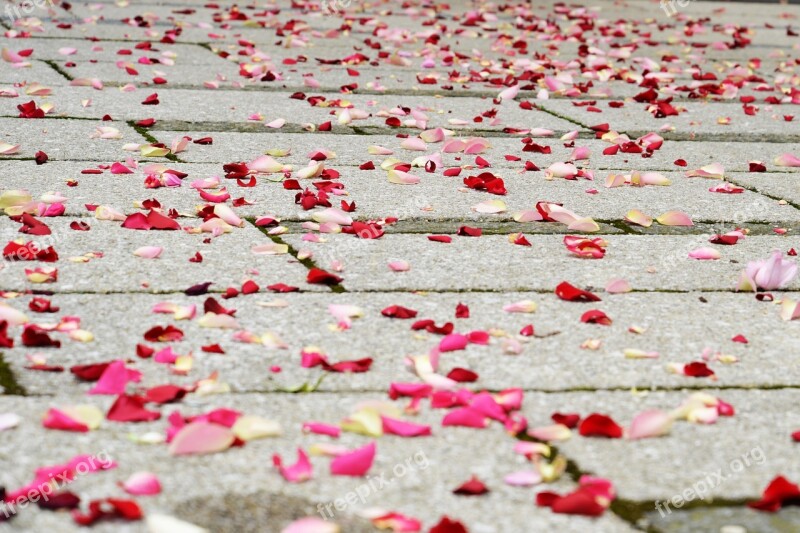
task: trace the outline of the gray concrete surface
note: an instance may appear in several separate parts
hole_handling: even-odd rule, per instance
[[[429,532],[446,514],[472,533],[535,531],[654,533],[797,531],[800,520],[796,507],[768,513],[747,508],[778,474],[800,483],[796,457],[799,321],[787,320],[800,292],[797,275],[758,293],[734,290],[743,270],[779,250],[794,269],[800,226],[797,8],[789,4],[691,2],[686,5],[598,0],[586,6],[559,3],[421,2],[274,1],[253,6],[229,2],[81,0],[26,12],[0,1],[0,245],[8,251],[0,267],[0,319],[6,322],[0,354],[0,493],[10,494],[34,480],[35,470],[85,454],[106,454],[118,464],[113,470],[78,476],[64,488],[79,495],[83,512],[94,499],[125,498],[142,506],[144,521],[100,521],[93,530],[159,533],[177,530],[152,523],[163,515],[213,532],[282,532],[298,518],[328,518],[326,532],[377,532],[369,518],[394,511],[420,521],[416,530]],[[639,413],[655,409],[673,414],[693,393],[732,404],[735,413],[706,425],[677,418],[664,436],[634,440],[542,434],[554,413],[606,414],[627,430]],[[204,456],[173,456],[164,440],[172,417],[201,415],[219,407],[277,422],[281,433]],[[137,423],[106,420],[114,396],[89,393],[97,384],[76,379],[70,368],[120,360],[139,377],[123,387],[131,395],[168,383],[190,391],[174,403],[145,405],[161,419]],[[539,492],[572,493],[586,474],[610,481],[613,499],[586,498],[604,512],[594,518],[535,505]],[[84,531],[69,514],[28,507],[0,526],[0,532]],[[89,404],[101,414],[100,426],[86,433],[47,429],[41,421],[49,409]],[[366,436],[349,430],[355,420],[377,423],[369,408],[403,421],[430,426],[431,436],[405,438],[374,430]],[[378,451],[366,478],[331,475],[329,457],[374,442]],[[444,424],[463,412],[448,397],[489,410],[519,393],[520,403],[482,429]],[[145,215],[152,206],[178,218],[176,231],[134,230],[102,215],[112,207],[121,217]],[[539,202],[555,202],[587,221],[577,230],[559,222],[516,221]],[[288,483],[273,466],[273,453],[292,465],[299,447],[310,453],[314,475],[305,483]],[[655,218],[669,210],[687,213],[695,225],[641,227],[624,220],[632,209]],[[607,241],[603,259],[578,259],[562,243],[569,233]],[[119,484],[140,470],[155,472],[163,488],[158,495],[128,495]],[[57,251],[55,262],[14,260],[14,241]],[[464,179],[486,172],[504,180],[504,196],[467,188]],[[225,176],[269,153],[281,166],[269,173],[251,172],[241,181]],[[597,295],[599,301],[569,302],[555,294],[562,281]],[[534,469],[547,476],[532,486],[511,486],[505,476]],[[391,398],[397,386],[430,386],[435,396]],[[154,326],[178,328],[183,337],[165,343],[145,336]],[[475,475],[490,492],[467,497],[453,492]],[[738,229],[747,236],[732,246],[708,243],[710,236]],[[136,355],[138,345],[181,356],[170,363]],[[679,114],[657,119],[648,107],[669,98]],[[312,421],[343,429],[338,438],[303,431]],[[685,175],[713,163],[724,168],[722,180]],[[335,372],[337,362],[372,360],[365,372]],[[50,235],[25,234],[42,226],[13,220],[24,212],[47,225]],[[168,187],[153,177],[167,168],[187,176]],[[323,353],[330,365],[303,366],[303,351]],[[155,143],[169,148],[186,136],[192,141],[175,153],[148,153]],[[648,171],[670,180],[670,185],[634,185]],[[685,376],[684,365],[703,362],[714,375]],[[30,271],[57,268],[58,281],[42,284]],[[517,452],[545,437],[536,462]],[[552,176],[564,163],[574,163],[579,179]],[[688,255],[706,247],[721,254],[717,260],[697,260]],[[584,323],[591,310],[603,311],[611,324]],[[627,175],[632,184],[606,188],[608,175]],[[163,249],[156,260],[133,253],[146,245]],[[25,117],[28,101],[46,112],[43,118]],[[259,285],[255,293],[233,295],[249,280]],[[607,290],[616,279],[628,282],[630,292]],[[694,490],[687,505],[663,504]],[[161,306],[186,312],[192,316],[153,312]],[[339,276],[318,284],[319,268]],[[598,137],[592,127],[628,135]],[[39,313],[44,297],[59,310]],[[319,512],[345,500],[331,517]],[[430,236],[451,236],[452,243],[432,242]],[[397,164],[412,176],[386,172]],[[156,92],[158,105],[142,104]],[[514,245],[523,233],[530,246]]]

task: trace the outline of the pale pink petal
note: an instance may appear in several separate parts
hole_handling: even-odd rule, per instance
[[[690,217],[685,213],[678,211],[669,211],[664,213],[656,219],[659,224],[670,226],[693,226],[693,223]]]
[[[341,225],[348,226],[353,223],[352,217],[347,213],[340,209],[331,207],[316,212],[312,214],[312,218],[314,221],[322,223],[329,222],[335,223]]]
[[[522,470],[524,471],[519,471],[509,474],[504,477],[504,482],[509,485],[525,487],[534,486],[542,482],[542,477],[540,473],[534,470]]]
[[[672,417],[667,413],[657,409],[640,412],[632,421],[628,432],[628,439],[635,439],[655,437],[662,436],[670,432],[672,424]]]
[[[283,169],[283,165],[270,156],[262,155],[247,164],[248,169],[255,172],[268,173],[272,173],[281,172]]]
[[[561,178],[570,179],[577,176],[578,170],[576,166],[570,163],[562,162],[557,162],[550,165],[545,171],[545,177],[549,179],[556,178]]]
[[[0,413],[0,432],[16,427],[20,423],[21,419],[20,416],[14,413]]]
[[[425,142],[421,139],[417,137],[409,137],[401,142],[401,147],[407,150],[416,151],[423,151],[427,150],[427,146]]]
[[[15,154],[19,151],[20,145],[14,145],[4,142],[0,141],[0,155],[11,155]]]
[[[158,246],[146,246],[138,248],[134,251],[134,255],[144,258],[149,259],[154,259],[159,257],[163,251],[163,248]]]
[[[173,438],[169,447],[169,453],[173,455],[206,454],[219,452],[228,449],[235,442],[235,434],[228,427],[205,421],[197,421],[188,424],[178,431]]]
[[[775,159],[775,165],[783,167],[800,167],[800,158],[792,154],[788,153],[784,153]]]
[[[720,259],[721,253],[716,249],[708,247],[702,247],[697,249],[696,249],[689,252],[688,255],[691,258],[701,260],[715,260]]]
[[[583,160],[588,160],[590,157],[590,149],[587,147],[576,147],[570,156],[570,159],[574,161]]]
[[[625,220],[631,223],[645,227],[651,227],[653,219],[642,212],[636,209],[635,209],[628,212],[625,217]]]
[[[800,317],[800,302],[797,302],[788,298],[783,298],[781,305],[781,310],[780,315],[783,320],[787,321],[794,320]]]
[[[490,143],[486,139],[480,138],[471,138],[466,141],[464,149],[464,154],[478,154],[483,152],[490,147]]]
[[[294,521],[285,528],[281,530],[281,533],[341,533],[341,528],[334,522],[315,517],[307,517]]]
[[[526,300],[510,304],[508,304],[503,307],[504,312],[517,313],[532,313],[536,311],[537,307],[536,302],[530,300]]]
[[[375,145],[372,145],[367,148],[367,152],[371,155],[389,155],[393,154],[393,151],[387,148]]]
[[[419,136],[422,140],[428,143],[433,143],[442,142],[448,134],[453,134],[449,130],[445,130],[442,128],[434,128],[434,129],[423,131]]]
[[[605,291],[612,294],[626,293],[631,291],[632,289],[628,281],[624,279],[612,279],[607,283],[605,287]]]
[[[593,219],[586,217],[582,218],[579,218],[573,221],[568,224],[568,229],[572,231],[583,233],[589,233],[596,232],[600,230],[600,226]]]
[[[401,260],[393,261],[388,263],[389,268],[395,272],[404,272],[410,270],[410,265],[407,261]]]
[[[715,179],[722,179],[724,176],[724,167],[719,163],[713,163],[695,170],[690,170],[685,173],[685,177],[699,177]]]
[[[420,178],[411,174],[406,172],[393,169],[390,169],[387,174],[389,183],[405,185],[412,185],[416,184],[420,182]]]
[[[454,153],[463,152],[466,146],[466,144],[463,140],[459,139],[452,139],[445,142],[442,147],[442,151],[445,153]]]
[[[520,85],[519,84],[509,87],[501,91],[498,95],[498,99],[503,100],[513,100],[518,94],[520,90]]]

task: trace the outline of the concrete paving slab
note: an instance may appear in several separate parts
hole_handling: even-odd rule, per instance
[[[2,285],[5,290],[20,290],[37,289],[61,292],[181,292],[198,283],[213,282],[213,291],[223,291],[230,286],[240,287],[244,280],[251,278],[264,285],[282,282],[295,285],[306,278],[306,270],[302,265],[290,262],[290,255],[257,256],[250,251],[253,246],[272,242],[256,228],[248,224],[207,242],[211,234],[190,234],[184,231],[148,231],[123,228],[120,222],[90,219],[61,217],[46,221],[53,234],[39,238],[24,239],[25,242],[35,242],[41,250],[53,245],[59,260],[51,264],[35,261],[4,261]],[[57,282],[36,286],[26,279],[25,270],[37,267],[55,267],[58,271]],[[18,232],[19,225],[6,218],[2,223],[0,234],[5,242],[25,236]],[[158,246],[164,249],[159,259],[145,259],[134,256],[134,251],[145,246]],[[85,221],[92,228],[88,231],[77,231],[69,228],[72,221]],[[182,227],[197,227],[202,222],[198,219],[177,219]],[[238,268],[226,268],[232,256],[240,256],[245,260]],[[75,262],[70,258],[79,258],[91,253],[103,253],[102,257]],[[188,262],[199,251],[204,259],[201,263]],[[176,262],[180,268],[169,268]]]
[[[400,147],[401,140],[393,135],[314,135],[265,131],[257,133],[198,130],[193,131],[159,130],[157,125],[150,133],[163,143],[171,143],[173,139],[186,135],[194,139],[212,137],[213,145],[191,145],[179,155],[183,161],[222,163],[237,161],[250,161],[271,149],[291,148],[291,154],[279,160],[294,165],[307,165],[309,153],[322,149],[333,151],[338,156],[327,163],[336,169],[338,165],[357,166],[371,160],[378,166],[383,157],[369,155],[368,148],[374,145],[385,147],[393,151],[392,156],[410,162],[418,156],[441,150],[441,144],[430,144],[428,152],[415,152],[404,150]],[[661,150],[654,151],[651,157],[642,157],[638,154],[601,155],[610,144],[596,139],[581,138],[575,141],[575,146],[589,148],[590,161],[578,161],[575,165],[592,169],[647,170],[673,171],[682,169],[673,163],[680,158],[687,162],[686,170],[698,168],[713,163],[720,163],[728,171],[748,172],[750,161],[763,161],[770,172],[800,172],[800,167],[779,167],[774,164],[774,159],[792,149],[792,145],[776,144],[763,142],[743,143],[682,141],[665,140]],[[492,148],[481,156],[495,168],[523,169],[527,160],[544,169],[555,163],[569,160],[575,147],[568,147],[556,137],[534,139],[536,143],[550,148],[551,154],[523,152],[523,136],[487,138]],[[475,157],[461,154],[441,154],[445,167],[462,166],[475,168]],[[520,161],[508,161],[504,155],[519,157]]]
[[[651,131],[657,131],[667,123],[675,127],[675,131],[664,134],[665,138],[677,135],[683,138],[696,138],[702,141],[713,140],[743,141],[743,140],[793,143],[798,141],[795,129],[783,119],[782,109],[769,106],[761,106],[760,112],[754,116],[744,114],[741,104],[711,103],[686,103],[681,105],[687,110],[677,116],[656,118],[646,110],[648,104],[642,104],[615,109],[603,109],[601,113],[587,112],[588,107],[576,107],[570,102],[553,100],[546,103],[542,107],[561,116],[588,126],[604,123],[608,123],[612,129],[638,136]],[[729,125],[719,124],[718,119],[730,118],[734,128]]]
[[[559,448],[576,462],[581,469],[615,480],[621,498],[637,501],[666,501],[703,481],[709,486],[705,495],[709,500],[723,498],[750,501],[757,499],[771,479],[780,473],[794,479],[798,476],[797,466],[790,460],[794,447],[789,435],[799,421],[796,414],[776,411],[774,405],[794,401],[798,391],[788,389],[771,391],[728,390],[711,393],[734,406],[736,412],[733,417],[721,417],[715,425],[705,425],[676,421],[669,436],[636,440],[575,437],[559,444]],[[617,392],[603,395],[583,393],[565,395],[529,396],[525,410],[534,426],[550,424],[549,415],[553,412],[578,412],[584,416],[594,412],[607,414],[626,427],[635,415],[647,409],[673,410],[690,396],[686,393],[651,392],[633,395],[629,392]],[[721,473],[723,480],[713,475]],[[655,514],[655,505],[649,509]]]
[[[50,298],[61,309],[57,315],[38,315],[27,311],[28,296],[7,302],[35,322],[54,322],[60,316],[77,316],[96,339],[90,343],[74,342],[61,333],[53,335],[64,342],[61,349],[34,349],[18,345],[4,351],[4,359],[28,394],[48,395],[60,392],[83,395],[93,385],[78,382],[70,374],[31,370],[26,355],[36,352],[48,357],[48,363],[68,367],[126,358],[143,373],[142,386],[152,387],[169,381],[188,386],[216,372],[235,392],[284,391],[316,383],[317,390],[331,392],[386,391],[390,382],[418,381],[405,365],[407,356],[425,354],[438,345],[442,336],[410,328],[417,319],[432,319],[437,324],[454,323],[454,332],[497,331],[488,346],[472,345],[465,350],[443,354],[440,372],[446,376],[453,368],[468,368],[479,375],[473,386],[498,391],[513,385],[531,391],[550,391],[669,388],[738,387],[746,388],[791,386],[794,382],[787,370],[798,356],[792,348],[800,332],[796,324],[781,322],[777,306],[759,301],[747,294],[705,293],[634,293],[610,296],[595,287],[603,302],[592,303],[563,302],[551,293],[455,293],[401,294],[388,292],[341,294],[269,294],[263,286],[261,293],[225,300],[215,297],[224,307],[235,309],[238,328],[227,330],[204,328],[198,323],[206,296],[128,294],[108,296],[57,294]],[[340,374],[300,367],[302,349],[316,345],[333,361],[374,358],[372,368],[366,373]],[[185,375],[176,375],[169,365],[135,357],[137,343],[161,349],[169,345],[179,354],[193,354],[193,368]],[[717,379],[693,378],[670,373],[668,364],[697,362],[706,349],[739,359],[736,363],[708,362]],[[184,340],[167,344],[147,342],[142,335],[153,326],[171,324],[185,332]],[[154,306],[160,302],[199,306],[196,320],[173,320],[171,316],[151,313]],[[336,331],[337,320],[327,311],[330,304],[357,306],[363,313],[347,331]],[[235,341],[239,329],[261,336],[270,331],[284,348]],[[581,314],[592,308],[600,308],[614,321],[610,327],[580,323]],[[415,321],[382,317],[381,310],[397,304],[418,311]],[[533,314],[504,313],[503,306],[523,300],[534,300],[540,308]],[[627,359],[626,350],[656,352],[657,359]],[[454,310],[459,302],[470,308],[469,319],[454,319]],[[200,347],[219,343],[226,354],[204,353]],[[532,324],[537,337],[527,338],[517,335],[524,326]],[[596,339],[598,349],[580,348],[589,339]],[[520,354],[508,353],[507,348],[517,339]],[[748,345],[731,341],[737,335],[744,335]],[[20,327],[9,330],[19,340]],[[703,316],[702,320],[687,320],[686,316]],[[641,328],[641,334],[628,331],[633,327]],[[781,340],[776,342],[775,331],[781,331]]]
[[[99,118],[108,113],[113,113],[117,119],[134,120],[150,117],[160,120],[188,120],[194,122],[213,122],[246,123],[252,114],[262,113],[267,122],[281,118],[292,124],[320,124],[327,121],[337,122],[336,109],[310,105],[307,101],[289,98],[292,93],[271,93],[216,90],[157,89],[159,105],[141,105],[152,92],[141,90],[121,95],[115,89],[99,91],[82,87],[61,87],[45,100],[55,105],[54,112],[65,116],[83,118]],[[549,114],[533,110],[521,116],[516,105],[497,107],[488,99],[463,97],[455,101],[430,96],[366,95],[344,95],[332,93],[324,96],[330,100],[348,100],[354,107],[374,116],[352,122],[349,127],[374,127],[389,132],[392,128],[385,125],[387,118],[374,115],[382,110],[388,111],[398,106],[424,110],[429,119],[428,126],[493,130],[499,131],[508,126],[522,128],[540,127],[558,131],[562,134],[573,129],[573,125]],[[492,125],[480,115],[495,109],[501,123]],[[14,114],[16,104],[0,101],[0,114]],[[468,120],[468,126],[450,124],[449,119]],[[92,99],[93,105],[84,108],[81,101],[88,98]],[[279,110],[267,104],[273,101],[282,102]],[[480,117],[482,122],[473,122],[474,117]]]
[[[284,235],[283,240],[298,249],[310,249],[319,265],[327,265],[334,260],[343,261],[344,286],[351,290],[487,290],[552,290],[565,278],[580,285],[603,286],[610,278],[626,278],[634,288],[644,290],[732,290],[747,262],[760,258],[768,250],[777,249],[785,251],[796,245],[795,238],[752,236],[734,246],[720,250],[722,258],[716,261],[698,261],[688,257],[689,251],[710,246],[707,235],[615,235],[601,236],[609,243],[605,257],[596,261],[570,257],[559,235],[528,235],[530,247],[513,245],[505,235],[486,235],[478,238],[453,236],[453,242],[448,244],[428,241],[427,234],[408,235],[388,234],[378,240],[363,240],[351,235],[325,236],[327,242],[317,243],[306,242],[298,235]],[[398,276],[384,267],[391,260],[406,260],[412,264],[411,270]],[[525,232],[525,224],[519,224],[519,232]]]
[[[26,61],[30,65],[26,67],[4,68],[0,74],[0,84],[19,85],[24,86],[24,85],[36,83],[44,86],[55,85],[63,85],[67,83],[66,79],[44,62],[40,61]],[[24,94],[24,88],[20,87],[16,92]],[[7,90],[12,90],[14,87],[3,87]]]
[[[137,158],[137,154],[123,151],[122,147],[127,143],[134,143],[138,144],[146,142],[135,130],[119,120],[111,122],[103,122],[99,120],[29,119],[24,120],[0,118],[0,142],[21,146],[16,154],[5,156],[0,156],[0,160],[21,158],[33,158],[38,151],[43,151],[53,160],[64,159],[102,161],[108,164],[118,161],[123,161],[128,157]],[[91,136],[100,126],[110,126],[116,128],[123,136],[119,139],[110,139],[92,138]]]
[[[164,483],[162,495],[136,499],[149,512],[166,512],[216,531],[262,531],[266,523],[275,532],[292,520],[309,515],[319,516],[316,505],[329,503],[361,486],[369,480],[328,475],[326,458],[313,458],[314,478],[304,484],[287,484],[270,465],[270,455],[277,453],[289,460],[299,446],[306,448],[331,439],[302,433],[300,420],[336,422],[351,414],[360,402],[379,399],[372,395],[333,396],[327,395],[228,395],[184,400],[184,405],[169,406],[163,411],[193,414],[224,406],[280,422],[284,435],[276,438],[250,442],[246,446],[219,454],[195,457],[170,457],[164,444],[152,446],[136,445],[125,438],[132,428],[109,421],[98,431],[79,437],[59,431],[43,434],[53,442],[34,456],[30,455],[3,474],[6,479],[26,480],[41,463],[64,461],[79,453],[94,453],[100,458],[112,457],[119,468],[82,477],[69,486],[87,498],[123,494],[115,483],[140,470],[153,471]],[[508,487],[501,482],[504,475],[525,466],[523,458],[513,453],[514,440],[497,427],[483,431],[486,440],[473,439],[476,429],[437,427],[441,413],[428,413],[418,418],[419,422],[432,424],[441,438],[410,442],[400,438],[385,437],[377,440],[378,453],[372,471],[376,477],[383,473],[388,486],[339,512],[333,517],[358,527],[347,531],[369,531],[363,520],[354,521],[355,513],[372,506],[412,515],[431,527],[445,514],[465,522],[473,531],[490,533],[532,526],[576,532],[586,528],[603,532],[633,531],[627,524],[609,513],[599,519],[566,517],[535,506],[533,500],[536,490]],[[43,433],[34,420],[50,406],[83,399],[59,397],[45,400],[20,402],[4,401],[4,408],[20,412],[26,422],[10,434],[12,449]],[[469,505],[451,491],[470,476],[470,471],[483,479],[493,490],[483,498],[472,498]],[[38,526],[40,517],[71,532],[68,514],[21,513],[10,527]],[[365,445],[370,439],[345,433],[335,444],[352,448]],[[134,432],[165,431],[166,420],[137,425]],[[571,483],[562,480],[547,488],[563,491],[569,490]],[[486,454],[487,441],[495,451],[504,449],[507,453]],[[105,407],[111,403],[104,398],[92,400]],[[435,494],[438,502],[436,506],[425,505]],[[211,489],[218,495],[211,501],[206,496]],[[141,531],[141,527],[132,526],[129,531]],[[495,516],[504,507],[507,511]]]

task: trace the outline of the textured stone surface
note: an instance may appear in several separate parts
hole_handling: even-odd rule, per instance
[[[530,531],[600,532],[797,531],[797,509],[762,514],[747,507],[778,474],[800,482],[795,453],[799,321],[787,321],[800,292],[795,266],[800,227],[797,30],[795,4],[597,0],[586,6],[558,3],[296,1],[234,2],[80,0],[26,9],[0,1],[0,247],[0,493],[28,484],[37,469],[85,453],[112,456],[116,469],[78,477],[66,487],[82,499],[123,498],[135,501],[149,518],[158,513],[188,521],[213,532],[279,532],[299,517],[328,517],[345,533],[376,532],[364,514],[394,511],[418,519],[428,533],[446,514],[474,533]],[[557,413],[607,414],[627,430],[644,410],[671,411],[699,391],[728,402],[736,413],[707,425],[678,421],[662,437],[637,440],[579,436],[549,442],[540,459],[528,460],[514,449]],[[129,372],[128,395],[167,383],[187,388],[187,394],[173,403],[145,405],[162,416],[157,422],[121,423],[104,419],[94,432],[67,432],[41,427],[47,409],[85,403],[107,413],[115,396],[88,394],[97,384],[76,379],[71,367],[123,360]],[[278,421],[283,434],[201,457],[171,457],[166,443],[138,444],[138,438],[166,435],[170,415],[201,415],[219,407]],[[515,222],[515,214],[536,209],[537,202],[553,202],[596,223],[608,249],[604,259],[578,259],[566,250],[563,236],[580,233],[558,222]],[[346,431],[336,439],[302,430],[307,421],[338,425],[371,405],[399,419],[429,425],[433,435],[409,439],[387,434],[371,437]],[[536,504],[539,492],[570,493],[586,474],[606,479],[614,486],[613,501],[588,495],[578,508],[599,504],[602,517],[561,514]],[[28,507],[0,532],[81,531],[69,514]],[[127,216],[154,208],[177,219],[179,231],[139,231],[94,216],[112,208]],[[378,446],[374,464],[365,478],[331,475],[330,456],[372,442]],[[446,417],[520,398],[483,429],[444,425]],[[311,453],[312,479],[290,484],[273,468],[273,453],[293,464],[299,447]],[[636,226],[622,220],[634,208],[654,218],[673,209],[690,215],[695,226]],[[164,490],[156,496],[128,495],[119,484],[137,471],[156,472]],[[56,249],[57,262],[15,261],[13,240]],[[628,175],[634,183],[644,172],[659,172],[671,185],[605,187],[610,174]],[[507,474],[535,469],[555,472],[549,481],[524,488],[505,483]],[[225,179],[268,152],[282,165],[276,172]],[[466,188],[464,180],[486,172],[504,180],[504,196]],[[309,366],[303,355],[317,351],[331,363],[360,361],[363,372],[334,372],[339,367]],[[434,385],[431,397],[390,399],[392,384]],[[146,522],[99,522],[97,531],[163,533]],[[565,302],[563,281],[597,295],[600,301]],[[391,184],[385,169],[398,165],[420,179],[417,185]],[[748,235],[733,246],[711,245],[709,237],[739,228]],[[56,283],[32,283],[25,269],[57,267]],[[463,497],[453,491],[475,475],[489,493]],[[763,290],[757,294],[733,290],[746,267]],[[413,139],[425,131],[471,142],[469,147]],[[576,180],[547,177],[567,161],[583,172]],[[673,105],[679,115],[656,118],[648,110],[654,100]],[[169,343],[154,339],[153,328],[171,326],[183,334]],[[218,217],[245,221],[227,233],[212,232]],[[146,245],[163,248],[159,259],[139,259],[133,252]],[[381,239],[359,239],[365,224],[381,223]],[[610,280],[627,279],[633,292],[606,293]],[[688,363],[711,370],[713,375],[692,378],[682,371]],[[719,260],[690,259],[700,247],[719,251]],[[701,168],[725,175],[723,180],[686,177]],[[787,263],[754,268],[779,250]],[[725,184],[745,189],[736,195],[708,190]],[[322,165],[311,179],[302,178],[312,159]],[[589,322],[591,311],[605,313],[609,325]],[[190,296],[185,290],[206,282],[209,292]],[[319,269],[341,276],[318,284]],[[590,127],[605,124],[614,132],[599,136]],[[429,241],[431,235],[451,235],[450,244]],[[531,247],[511,244],[523,232]],[[387,486],[369,486],[385,475]]]

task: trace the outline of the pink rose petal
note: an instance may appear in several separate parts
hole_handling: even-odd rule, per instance
[[[373,463],[376,452],[376,446],[375,442],[372,442],[362,447],[347,453],[340,455],[332,460],[330,466],[331,475],[353,476],[357,477],[366,475]]]

